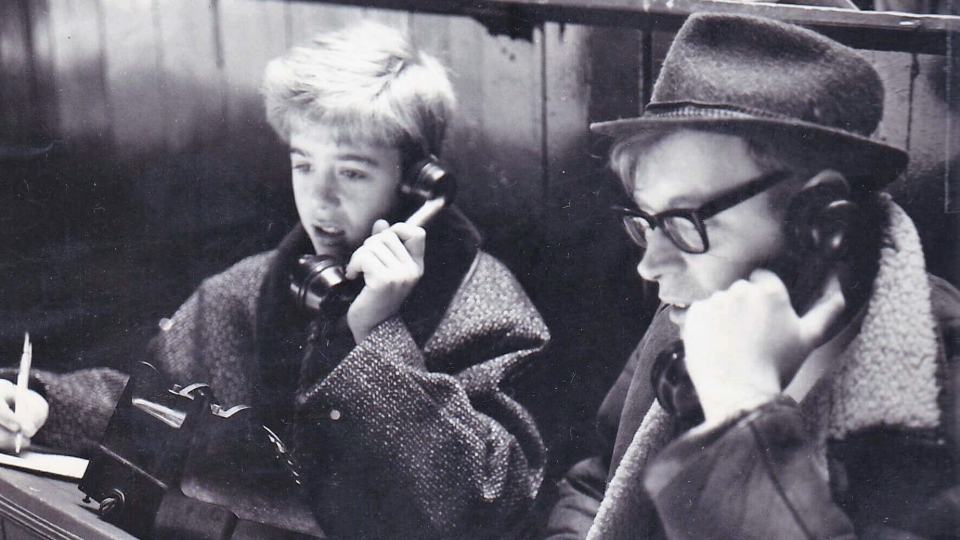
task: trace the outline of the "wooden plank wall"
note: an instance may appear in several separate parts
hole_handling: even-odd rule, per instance
[[[535,30],[530,41],[490,35],[479,22],[466,18],[270,0],[8,0],[0,3],[0,143],[22,142],[28,134],[58,139],[57,149],[38,162],[0,162],[2,190],[13,203],[1,219],[13,248],[4,264],[13,272],[5,285],[13,300],[0,309],[0,344],[15,346],[25,325],[36,331],[39,362],[62,368],[109,362],[117,366],[153,333],[155,321],[178,305],[199,280],[247,254],[272,245],[294,220],[284,150],[265,124],[257,90],[266,61],[317,33],[367,17],[410,29],[416,41],[449,66],[461,107],[445,155],[461,176],[460,202],[486,235],[487,247],[514,270],[552,326],[555,346],[517,391],[544,427],[555,474],[587,450],[594,410],[643,330],[652,306],[633,270],[638,258],[607,211],[616,189],[604,163],[605,143],[586,132],[588,122],[636,114],[650,88],[643,85],[644,61],[655,75],[671,35],[550,23]],[[888,82],[888,110],[881,132],[891,141],[909,147],[915,158],[908,180],[895,188],[909,209],[920,209],[933,269],[958,283],[957,220],[944,215],[944,180],[960,145],[956,111],[948,108],[937,85],[944,68],[943,58],[868,52]]]

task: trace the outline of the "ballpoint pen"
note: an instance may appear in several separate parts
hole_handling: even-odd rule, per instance
[[[24,347],[17,379],[17,383],[14,406],[14,413],[16,414],[21,411],[26,399],[28,389],[29,375],[32,359],[32,346],[29,340],[29,332],[25,333]],[[15,453],[20,454],[23,437],[22,428],[18,432],[15,439]]]

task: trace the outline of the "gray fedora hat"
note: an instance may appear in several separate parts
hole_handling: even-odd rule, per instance
[[[640,117],[591,124],[593,132],[616,137],[628,136],[642,132],[682,127],[736,134],[751,134],[816,151],[828,151],[836,157],[838,170],[868,187],[881,187],[905,171],[909,155],[902,149],[872,138],[883,113],[884,92],[882,81],[874,68],[856,51],[814,32],[791,24],[750,16],[700,13],[690,16],[678,33],[668,52],[648,105]]]

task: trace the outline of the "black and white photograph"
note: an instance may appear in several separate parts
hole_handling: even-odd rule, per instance
[[[0,540],[702,540],[957,540],[960,528],[960,1],[939,0],[0,0]]]

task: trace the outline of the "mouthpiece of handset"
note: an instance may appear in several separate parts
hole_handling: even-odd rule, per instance
[[[299,308],[314,314],[324,314],[334,318],[344,315],[362,286],[362,282],[346,279],[344,268],[339,259],[329,255],[303,255],[294,267],[290,282],[290,292]]]
[[[669,414],[678,418],[682,432],[703,422],[704,418],[703,411],[699,401],[695,387],[687,372],[684,359],[685,351],[682,341],[676,341],[658,354],[651,369],[651,382],[657,399],[663,409]]]

